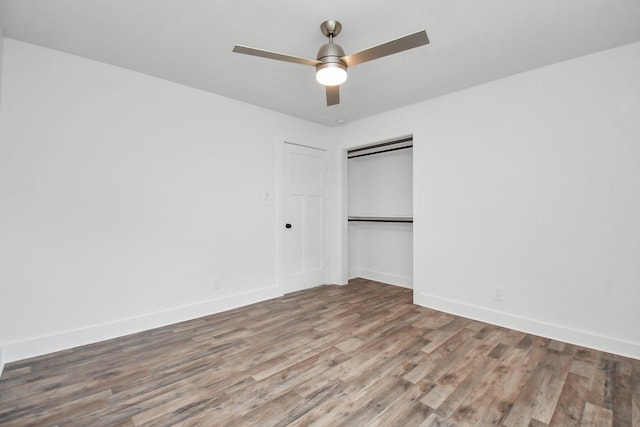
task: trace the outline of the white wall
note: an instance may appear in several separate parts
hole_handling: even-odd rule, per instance
[[[1,105],[1,97],[2,89],[1,85],[2,77],[2,68],[3,48],[3,35],[2,28],[0,25],[0,107]]]
[[[411,147],[404,149],[348,159],[348,210],[350,216],[412,216],[413,211],[412,170],[413,155]]]
[[[412,148],[348,159],[348,212],[350,216],[412,216],[413,212],[412,206],[413,198],[412,186],[413,182],[412,167],[413,159]],[[350,222],[348,227],[349,239],[349,278],[360,277],[412,288],[413,272],[413,253],[412,224],[404,223],[384,223]]]
[[[640,359],[640,261],[640,55],[640,42],[549,66],[345,125],[339,136],[343,148],[413,133],[414,137],[414,298],[418,304]],[[343,186],[337,185],[335,222],[346,212]],[[345,253],[346,226],[341,227],[334,245],[335,253]],[[343,153],[336,152],[336,160],[344,163],[336,169],[343,179],[345,172]],[[494,300],[495,287],[501,288],[503,301]],[[335,269],[343,275],[335,280],[346,280],[346,267]]]
[[[362,222],[350,222],[348,227],[349,245],[349,278],[359,277],[410,288],[413,284],[413,226],[409,223],[384,223]]]
[[[263,201],[264,192],[277,192],[279,147],[284,140],[318,146],[323,146],[321,126],[130,71],[5,38],[2,78],[2,110],[0,125],[0,345],[6,362],[191,318],[279,295],[276,247],[280,236],[278,201]]]
[[[414,135],[414,295],[417,303],[576,343],[640,358],[638,302],[640,277],[640,188],[640,43],[633,44],[525,73],[340,127],[330,129],[122,69],[6,39],[3,48],[0,132],[0,346],[5,362],[210,313],[276,295],[280,214],[276,202],[262,201],[263,192],[277,190],[280,142],[284,140],[322,146],[321,139],[340,138],[343,147],[362,145],[409,134]],[[343,283],[347,280],[346,163],[343,152],[336,150],[335,205],[332,211],[332,282]],[[493,301],[495,286],[502,287],[503,301]],[[216,277],[222,278],[219,289],[213,289]]]
[[[2,107],[2,72],[3,44],[3,35],[2,28],[0,25],[0,113],[1,115]],[[2,352],[2,348],[0,345],[0,378],[3,372],[4,364],[4,360]],[[0,298],[3,298],[2,286],[0,286]]]

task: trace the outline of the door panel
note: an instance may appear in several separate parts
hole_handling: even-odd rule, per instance
[[[289,214],[287,218],[287,223],[292,224],[291,228],[285,230],[290,241],[290,245],[292,248],[301,247],[304,243],[303,230],[301,226],[304,216],[304,195],[300,194],[290,194],[289,197],[290,207]],[[304,261],[305,263],[303,251],[290,251],[289,255],[287,272],[291,275],[296,275],[303,274],[305,270]]]
[[[291,224],[290,228],[282,228],[284,235],[284,285],[286,293],[325,284],[327,275],[326,258],[326,199],[325,195],[326,177],[326,151],[285,143],[284,219],[286,224]]]
[[[307,257],[306,258],[307,264],[306,269],[310,271],[323,268],[324,259],[323,230],[319,227],[310,226],[307,230],[308,234],[305,241]],[[311,224],[323,224],[323,219],[322,217],[324,209],[322,196],[314,195],[307,195],[307,221]]]

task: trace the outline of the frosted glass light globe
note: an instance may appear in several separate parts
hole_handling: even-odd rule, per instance
[[[334,63],[327,63],[317,68],[316,76],[316,80],[321,84],[325,86],[334,86],[339,85],[345,82],[347,78],[347,73],[345,67],[340,64]]]

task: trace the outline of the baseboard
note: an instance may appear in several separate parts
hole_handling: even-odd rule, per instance
[[[370,270],[363,269],[359,269],[357,272],[356,277],[372,280],[385,283],[403,287],[411,289],[413,286],[413,281],[412,277],[401,276]]]
[[[493,310],[439,297],[422,292],[414,292],[414,303],[428,308],[508,328],[564,342],[636,359],[640,359],[640,343],[608,337],[582,330],[570,328],[533,319]]]
[[[0,377],[1,379],[4,367],[4,363],[2,347],[0,347]]]
[[[231,295],[194,304],[181,306],[165,310],[110,322],[19,341],[2,344],[2,362],[7,363],[101,341],[197,318],[247,305],[277,297],[282,295],[281,289],[277,287],[259,289],[249,292]]]

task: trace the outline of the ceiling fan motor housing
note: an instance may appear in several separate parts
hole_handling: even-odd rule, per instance
[[[345,56],[344,51],[340,45],[333,43],[333,38],[339,34],[342,27],[339,21],[335,20],[326,20],[321,25],[321,30],[324,35],[329,38],[329,43],[326,44],[320,47],[316,59],[323,63],[316,66],[317,71],[328,66],[325,64],[337,64],[346,71],[346,63],[341,58]]]
[[[341,58],[345,56],[344,51],[340,45],[330,42],[323,45],[319,50],[317,56],[317,60],[326,63],[338,63],[346,66],[346,64]]]
[[[345,62],[341,58],[345,56],[344,50],[339,45],[329,42],[321,47],[318,52],[317,56],[317,60],[323,63],[316,65],[316,71],[329,67],[338,67],[343,69],[346,71],[347,66]]]

